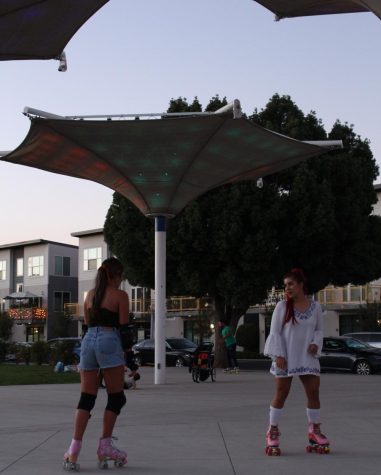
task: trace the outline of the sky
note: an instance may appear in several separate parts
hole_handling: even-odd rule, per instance
[[[171,98],[185,97],[191,102],[196,95],[204,107],[215,94],[230,101],[238,97],[245,113],[264,108],[273,94],[288,95],[305,114],[314,109],[328,132],[337,119],[353,124],[356,134],[368,139],[377,163],[381,167],[381,54],[381,21],[371,13],[365,13],[286,19],[275,23],[273,14],[252,0],[111,0],[86,22],[65,47],[69,67],[66,73],[57,72],[58,61],[0,61],[1,106],[0,127],[0,150],[13,150],[24,140],[31,122],[22,113],[25,106],[63,115],[119,114],[165,112]],[[112,190],[92,182],[58,175],[0,161],[0,204],[1,208],[0,245],[36,239],[44,239],[77,245],[79,240],[70,233],[103,227],[107,211],[112,201]]]

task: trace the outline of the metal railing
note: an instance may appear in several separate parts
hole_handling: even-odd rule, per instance
[[[344,287],[339,287],[329,286],[321,290],[315,294],[315,298],[323,305],[349,305],[371,303],[381,303],[381,285],[377,284],[366,284],[368,285],[358,286],[348,285]],[[211,302],[209,298],[199,298],[183,296],[177,296],[166,299],[166,308],[168,314],[195,314],[200,313],[211,307]],[[131,312],[136,315],[154,313],[154,299],[140,299],[131,299]],[[266,299],[263,303],[251,305],[254,307],[274,307],[278,301],[284,299],[284,290],[274,288],[269,291]],[[83,318],[83,304],[75,303],[65,304],[65,313],[73,318]]]

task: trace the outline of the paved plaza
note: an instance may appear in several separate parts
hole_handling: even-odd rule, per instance
[[[243,371],[238,375],[226,375],[218,370],[216,382],[194,383],[185,368],[167,368],[167,385],[153,385],[153,368],[142,368],[139,389],[126,391],[128,401],[118,421],[115,433],[117,447],[127,450],[129,462],[125,468],[109,468],[110,473],[129,473],[133,475],[256,475],[302,475],[377,475],[381,470],[380,434],[381,430],[381,375],[361,376],[346,374],[322,374],[323,430],[331,440],[332,453],[324,455],[306,453],[306,424],[304,396],[299,380],[295,378],[281,426],[282,457],[269,457],[264,454],[264,433],[267,427],[269,401],[273,392],[273,378],[265,371]],[[73,415],[79,396],[79,386],[75,384],[58,385],[0,386],[1,402],[0,473],[7,474],[49,475],[62,472],[62,458],[71,438]],[[97,468],[96,451],[106,398],[105,390],[100,390],[96,405],[88,427],[79,461],[82,473],[90,474],[102,472]]]

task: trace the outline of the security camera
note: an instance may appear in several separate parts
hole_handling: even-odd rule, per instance
[[[63,51],[59,57],[57,58],[59,62],[58,72],[66,72],[67,70],[67,64],[66,55],[64,51]]]

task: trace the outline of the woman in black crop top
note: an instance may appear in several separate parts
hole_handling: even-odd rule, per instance
[[[64,468],[68,470],[78,469],[79,465],[77,461],[81,446],[82,439],[90,417],[90,412],[94,406],[99,385],[99,375],[102,371],[108,394],[108,399],[103,418],[103,432],[101,436],[97,453],[100,466],[104,469],[108,459],[114,460],[120,465],[124,465],[127,461],[126,453],[112,446],[112,434],[117,417],[126,401],[123,389],[124,383],[124,375],[125,357],[122,343],[125,339],[129,313],[129,301],[127,293],[119,289],[122,280],[123,266],[117,258],[109,258],[104,261],[98,270],[94,289],[90,290],[86,297],[84,305],[84,321],[88,329],[82,341],[80,363],[81,387],[81,395],[75,416],[75,425],[73,438],[70,446],[64,457]]]

